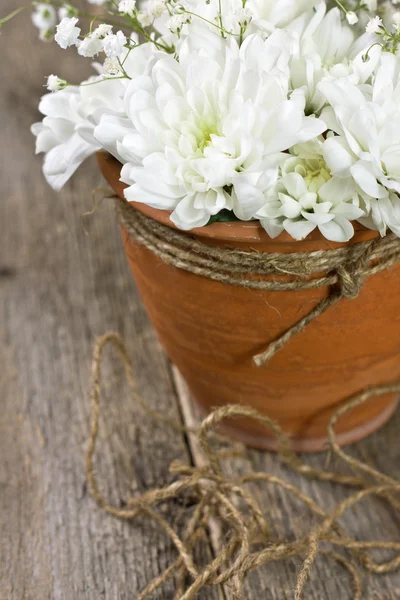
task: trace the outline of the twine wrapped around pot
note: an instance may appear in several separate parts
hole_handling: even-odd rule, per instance
[[[268,346],[264,352],[253,356],[254,363],[259,367],[263,366],[296,335],[303,331],[308,325],[336,304],[343,299],[353,299],[358,296],[366,278],[391,267],[400,261],[400,239],[392,233],[383,238],[378,238],[357,244],[330,250],[322,250],[306,253],[268,253],[210,246],[206,245],[189,235],[175,230],[143,215],[132,207],[130,203],[120,198],[116,198],[118,215],[129,236],[145,247],[166,263],[183,270],[222,283],[259,290],[281,291],[314,289],[331,286],[332,290],[328,297],[323,299],[314,309]]]

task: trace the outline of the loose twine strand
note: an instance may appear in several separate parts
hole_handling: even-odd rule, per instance
[[[177,551],[177,558],[162,574],[149,583],[139,596],[139,600],[145,600],[173,577],[176,583],[176,600],[191,600],[206,586],[229,585],[235,599],[243,599],[243,583],[250,573],[263,565],[297,556],[304,557],[294,593],[294,600],[302,600],[306,584],[318,554],[324,554],[342,565],[352,578],[354,600],[361,600],[362,588],[358,565],[375,574],[389,573],[400,567],[400,543],[373,540],[361,542],[353,538],[338,522],[345,512],[368,496],[378,496],[400,512],[400,482],[349,455],[339,447],[335,435],[336,422],[347,412],[377,396],[389,393],[400,393],[400,381],[368,389],[356,395],[340,407],[329,423],[328,434],[331,453],[339,458],[353,470],[354,476],[317,469],[303,462],[291,449],[289,439],[276,422],[250,407],[231,405],[216,409],[196,428],[188,428],[171,418],[151,409],[137,391],[131,362],[125,346],[117,334],[109,333],[97,340],[93,356],[91,399],[92,411],[91,430],[86,461],[86,472],[90,490],[99,507],[119,519],[133,520],[143,516],[157,523],[173,543]],[[270,254],[206,246],[192,237],[173,230],[143,216],[122,199],[116,199],[119,217],[128,234],[166,263],[194,274],[227,284],[262,290],[302,290],[326,287],[332,290],[314,309],[261,353],[252,358],[259,368],[266,364],[290,339],[343,298],[352,299],[357,297],[366,278],[400,262],[400,241],[395,235],[333,250],[290,254]],[[103,350],[109,343],[116,349],[125,367],[126,376],[135,400],[149,417],[180,432],[195,435],[205,458],[205,465],[200,467],[177,462],[170,464],[170,472],[176,479],[173,483],[129,499],[123,509],[109,503],[100,491],[94,468],[94,458],[99,428],[102,381],[101,366]],[[286,466],[309,479],[339,484],[358,489],[329,512],[290,482],[269,473],[249,471],[245,476],[229,477],[224,472],[224,459],[235,456],[235,448],[221,448],[216,433],[223,420],[243,417],[252,418],[273,432],[278,442],[278,454]],[[293,541],[274,540],[269,520],[248,485],[267,483],[281,488],[285,493],[303,503],[319,520],[319,524],[311,528],[307,534]],[[228,532],[217,555],[205,568],[195,564],[196,549],[207,537],[210,525],[216,518]],[[183,532],[180,536],[158,510],[165,504],[189,496],[194,507]],[[370,552],[378,549],[392,550],[396,554],[389,560],[377,562]],[[323,541],[345,551],[347,555],[320,548]]]
[[[357,406],[383,394],[400,392],[400,382],[374,387],[357,394],[342,406],[331,419],[328,430],[330,451],[360,475],[345,475],[318,469],[304,463],[290,448],[290,440],[276,422],[250,407],[231,405],[216,409],[196,428],[187,428],[172,418],[148,408],[146,401],[138,394],[131,360],[121,339],[116,333],[108,333],[97,340],[93,355],[91,397],[92,419],[86,462],[86,472],[90,491],[99,507],[115,517],[124,520],[134,520],[142,516],[155,522],[171,540],[177,551],[177,558],[164,572],[153,580],[138,596],[138,600],[145,600],[172,578],[177,581],[175,600],[191,600],[204,588],[229,584],[234,598],[242,600],[244,580],[255,570],[267,564],[297,556],[304,557],[294,592],[294,600],[303,600],[305,586],[318,554],[323,554],[341,564],[351,576],[354,600],[362,600],[362,588],[359,564],[372,574],[390,573],[400,567],[400,543],[374,540],[357,542],[338,522],[345,512],[369,496],[378,496],[398,511],[400,507],[399,498],[400,482],[347,454],[338,445],[335,438],[335,426],[340,417]],[[94,460],[99,429],[102,382],[101,364],[104,350],[107,345],[113,346],[124,364],[127,380],[136,403],[156,422],[196,436],[205,458],[205,466],[195,466],[176,461],[170,465],[170,472],[176,478],[171,484],[148,491],[138,497],[129,498],[126,503],[127,508],[120,508],[109,503],[100,490],[94,467]],[[332,482],[359,489],[328,511],[293,484],[270,473],[251,471],[241,476],[228,476],[224,473],[223,462],[230,453],[215,444],[217,430],[224,420],[242,417],[250,418],[262,424],[276,435],[279,456],[286,466],[309,479]],[[293,541],[275,540],[272,535],[270,523],[274,517],[265,515],[249,486],[262,483],[278,486],[289,496],[302,502],[319,520],[319,524],[311,528],[307,534]],[[221,549],[208,565],[200,567],[195,562],[196,548],[207,538],[211,522],[216,519],[221,523],[227,533]],[[189,497],[192,507],[184,531],[180,536],[158,510],[166,503]],[[395,557],[378,563],[369,551],[383,549],[395,552]],[[347,555],[320,548],[323,541],[345,551]]]
[[[166,263],[188,272],[223,283],[253,289],[275,291],[302,290],[331,287],[331,291],[315,308],[269,345],[264,351],[253,356],[254,363],[259,367],[263,366],[296,335],[300,333],[311,323],[343,299],[354,299],[359,295],[365,279],[384,270],[400,262],[400,239],[392,233],[380,238],[341,248],[304,253],[269,253],[223,248],[205,245],[191,236],[172,229],[146,217],[136,210],[126,201],[117,197],[116,202],[118,214],[122,224],[130,236]]]

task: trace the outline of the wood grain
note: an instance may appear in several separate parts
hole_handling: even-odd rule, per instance
[[[41,158],[33,158],[34,142],[28,127],[38,117],[36,108],[45,74],[62,71],[68,78],[79,78],[88,63],[77,60],[74,52],[64,53],[39,43],[27,16],[19,21],[18,35],[25,38],[18,52],[12,51],[14,26],[4,28],[0,42],[1,54],[7,67],[0,98],[2,160],[1,165],[2,198],[0,204],[2,231],[0,243],[1,402],[0,467],[0,529],[1,535],[0,600],[132,599],[175,558],[175,551],[162,532],[143,523],[120,523],[99,511],[87,493],[84,472],[84,457],[89,421],[87,397],[92,348],[96,336],[108,330],[116,330],[125,338],[133,359],[139,387],[151,406],[180,419],[179,407],[168,364],[140,302],[125,259],[112,205],[105,205],[93,218],[82,220],[81,215],[92,206],[91,190],[103,184],[94,160],[89,162],[59,196],[49,189],[41,173]],[[126,496],[168,482],[168,464],[176,459],[191,460],[184,438],[152,423],[136,409],[124,385],[121,368],[113,360],[105,372],[110,381],[104,397],[101,448],[96,464],[105,494],[117,505]],[[185,507],[173,506],[168,517],[177,526],[184,522]],[[172,598],[172,589],[166,587],[159,598]],[[11,10],[15,2],[7,2],[0,12]],[[211,591],[206,597],[216,599],[220,595]],[[135,490],[129,487],[135,478]]]
[[[195,417],[184,383],[167,362],[140,302],[126,262],[112,206],[105,204],[94,217],[82,220],[81,215],[91,207],[91,189],[103,185],[94,160],[89,161],[60,195],[50,190],[41,176],[41,158],[34,158],[29,126],[37,117],[37,105],[45,75],[56,72],[70,79],[79,78],[88,64],[76,56],[38,43],[27,14],[15,25],[3,28],[0,43],[2,59],[2,82],[0,94],[1,134],[0,269],[0,557],[0,600],[132,600],[153,576],[158,575],[176,554],[162,533],[144,521],[133,525],[116,521],[97,510],[87,493],[84,475],[84,454],[89,418],[87,395],[92,346],[96,336],[112,329],[123,335],[135,365],[139,388],[151,406],[190,421]],[[116,504],[127,496],[169,481],[168,464],[175,459],[200,461],[198,450],[182,436],[155,426],[134,407],[124,382],[121,367],[110,357],[104,371],[109,381],[104,397],[104,416],[101,432],[101,450],[95,464],[105,493]],[[246,600],[291,600],[300,559],[262,569],[253,575],[246,588]],[[259,492],[259,500],[273,517],[275,535],[295,537],[307,529],[310,517],[303,507],[272,487],[264,486]],[[379,501],[371,500],[343,519],[360,540],[373,537],[399,539],[400,521]],[[379,433],[351,451],[393,476],[400,477],[399,414]],[[230,461],[227,468],[233,473],[252,468],[271,471],[292,480],[328,507],[345,496],[342,488],[306,482],[280,466],[276,456],[249,451],[245,461]],[[306,600],[350,600],[349,579],[340,567],[324,559],[319,561],[306,592]],[[400,596],[400,575],[365,578],[364,600],[398,600]],[[176,504],[166,516],[178,527],[183,523],[186,509]],[[165,600],[173,599],[173,588],[167,587],[157,597]],[[1,14],[16,7],[13,0],[2,1]],[[306,459],[317,465],[325,465],[326,455]],[[222,597],[211,589],[201,596],[206,600]],[[211,533],[215,552],[218,548],[217,530]],[[207,546],[199,560],[211,556]]]

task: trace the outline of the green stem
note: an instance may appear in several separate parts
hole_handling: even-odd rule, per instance
[[[85,83],[77,84],[69,84],[69,86],[74,87],[86,87],[94,85],[101,83],[105,81],[112,81],[122,79],[131,79],[130,77],[123,75],[121,76],[109,77],[105,77],[97,81]]]
[[[222,9],[221,0],[218,0],[218,17],[220,26],[221,34],[223,38],[225,37],[224,32],[223,22],[222,17]]]
[[[223,27],[203,17],[202,16],[192,12],[185,9],[183,12],[186,14],[193,16],[202,20],[208,24],[216,28],[222,33],[229,35],[239,35],[228,31]]]
[[[348,12],[348,11],[345,7],[340,1],[341,0],[335,0],[336,3],[346,15]]]
[[[123,63],[122,64],[119,58],[118,59],[118,63],[121,69],[122,74],[123,72],[124,77],[130,80],[131,80],[131,78],[126,72],[124,68]]]
[[[368,62],[370,58],[369,55],[370,51],[376,46],[380,46],[383,47],[382,43],[380,42],[375,42],[368,50],[364,56],[363,54],[363,62]]]
[[[239,46],[241,46],[243,42],[243,37],[245,30],[241,25],[240,29],[239,42]],[[242,8],[246,8],[245,7],[247,0],[242,0]]]
[[[0,26],[7,22],[16,16],[20,13],[29,8],[30,8],[36,4],[36,2],[32,2],[28,4],[27,4],[16,9],[8,15],[0,20]]]
[[[136,46],[132,47],[129,47],[128,51],[124,59],[121,64],[122,68],[123,67],[125,63],[131,52]]]

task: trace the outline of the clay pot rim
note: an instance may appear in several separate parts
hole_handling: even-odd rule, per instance
[[[347,244],[330,242],[316,229],[303,240],[297,241],[286,232],[282,232],[278,237],[272,239],[262,227],[259,222],[248,222],[238,221],[236,222],[222,222],[192,229],[186,233],[201,238],[207,238],[220,241],[251,242],[260,243],[289,244],[300,244],[305,241],[320,242],[333,248]],[[128,186],[120,181],[121,163],[109,153],[104,151],[96,152],[98,164],[105,178],[119,196],[123,198],[123,192]],[[132,201],[131,203],[141,213],[172,229],[179,230],[169,218],[173,211],[157,209],[142,203]],[[373,236],[377,233],[368,230],[358,222],[353,222],[355,235],[350,243],[357,243],[357,234],[369,232]]]

